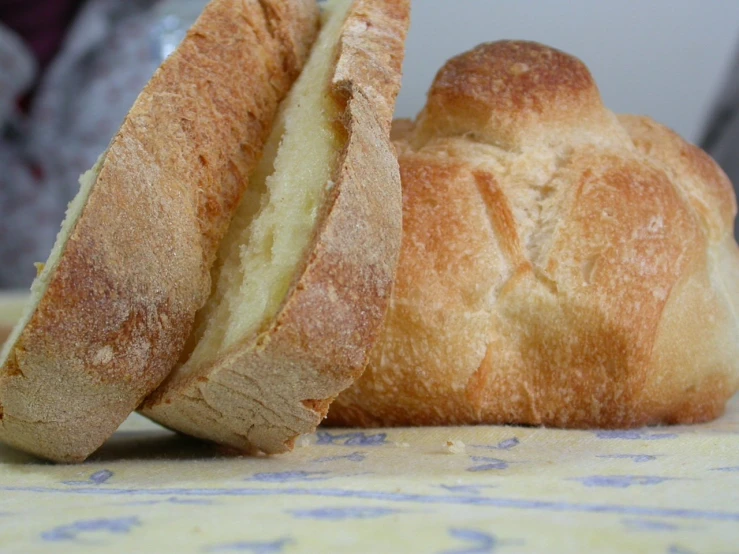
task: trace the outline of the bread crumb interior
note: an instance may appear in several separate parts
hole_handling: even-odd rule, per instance
[[[351,1],[338,0],[327,3],[323,10],[323,25],[305,67],[281,106],[261,162],[249,181],[249,186],[221,246],[213,273],[214,289],[206,305],[198,314],[194,331],[178,372],[184,375],[225,352],[232,346],[265,330],[276,315],[286,296],[314,233],[321,205],[332,185],[331,178],[343,140],[335,125],[340,110],[328,91],[337,56],[336,49]]]

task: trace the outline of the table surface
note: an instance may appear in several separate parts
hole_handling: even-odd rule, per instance
[[[275,457],[233,457],[213,446],[175,435],[134,414],[99,452],[83,465],[52,465],[0,445],[0,553],[175,552],[179,554],[244,552],[258,554],[345,552],[425,552],[437,554],[580,552],[643,552],[666,554],[739,554],[739,397],[734,397],[723,418],[705,425],[620,431],[574,431],[496,426],[379,430],[324,430],[300,439],[294,453]]]

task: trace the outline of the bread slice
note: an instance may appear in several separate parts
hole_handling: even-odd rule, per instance
[[[215,275],[216,287],[205,308],[199,313],[197,327],[180,365],[163,385],[142,407],[143,413],[158,422],[185,433],[245,450],[277,453],[290,449],[296,435],[313,431],[322,420],[332,399],[361,373],[386,311],[401,241],[401,193],[397,162],[389,137],[394,102],[398,91],[409,12],[408,0],[339,0],[326,4],[323,27],[304,70],[284,103],[261,163],[220,250]]]
[[[169,373],[189,335],[196,311],[204,305],[211,288],[209,272],[220,242],[260,156],[279,105],[301,69],[317,32],[318,9],[313,0],[212,0],[179,47],[159,69],[137,99],[120,130],[94,168],[81,178],[81,190],[70,206],[51,255],[32,286],[32,302],[1,353],[0,368],[0,440],[43,457],[59,461],[81,461],[94,451]]]

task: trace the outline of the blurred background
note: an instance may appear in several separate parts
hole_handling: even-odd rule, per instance
[[[46,259],[60,224],[67,203],[77,191],[77,176],[93,165],[151,74],[179,42],[206,2],[201,0],[0,0],[0,235],[0,288],[27,288],[34,275],[33,262]],[[537,40],[578,56],[589,66],[609,107],[615,111],[650,115],[709,151],[739,184],[739,69],[737,65],[739,38],[739,3],[735,0],[625,0],[606,2],[575,0],[567,2],[500,0],[415,0],[401,93],[397,108],[398,117],[413,117],[422,108],[428,88],[437,70],[448,58],[485,41],[507,38]]]

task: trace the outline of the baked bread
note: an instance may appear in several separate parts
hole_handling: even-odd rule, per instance
[[[33,285],[31,303],[2,352],[0,360],[0,440],[54,461],[81,461],[93,452],[170,372],[190,332],[196,311],[204,305],[211,288],[210,271],[218,247],[267,139],[278,106],[302,68],[318,28],[318,9],[314,0],[212,0],[179,47],[153,76],[94,169],[81,178],[81,191],[71,204],[54,249]]]
[[[739,257],[732,231],[737,204],[730,182],[708,155],[658,124],[644,117],[618,117],[604,108],[592,77],[581,61],[554,49],[528,42],[501,42],[482,45],[448,62],[439,72],[416,124],[403,123],[396,128],[404,197],[404,237],[397,279],[386,324],[363,376],[331,405],[329,423],[368,426],[498,423],[580,428],[622,428],[663,423],[696,423],[718,417],[739,383]]]
[[[330,401],[362,372],[385,314],[400,248],[402,204],[397,160],[389,139],[394,102],[399,89],[405,37],[409,20],[409,0],[342,0],[325,3],[324,23],[307,64],[284,103],[262,161],[221,248],[214,273],[215,290],[204,309],[198,315],[196,329],[182,357],[182,363],[142,407],[142,413],[167,427],[242,450],[278,453],[291,449],[297,435],[312,432],[325,416]]]

